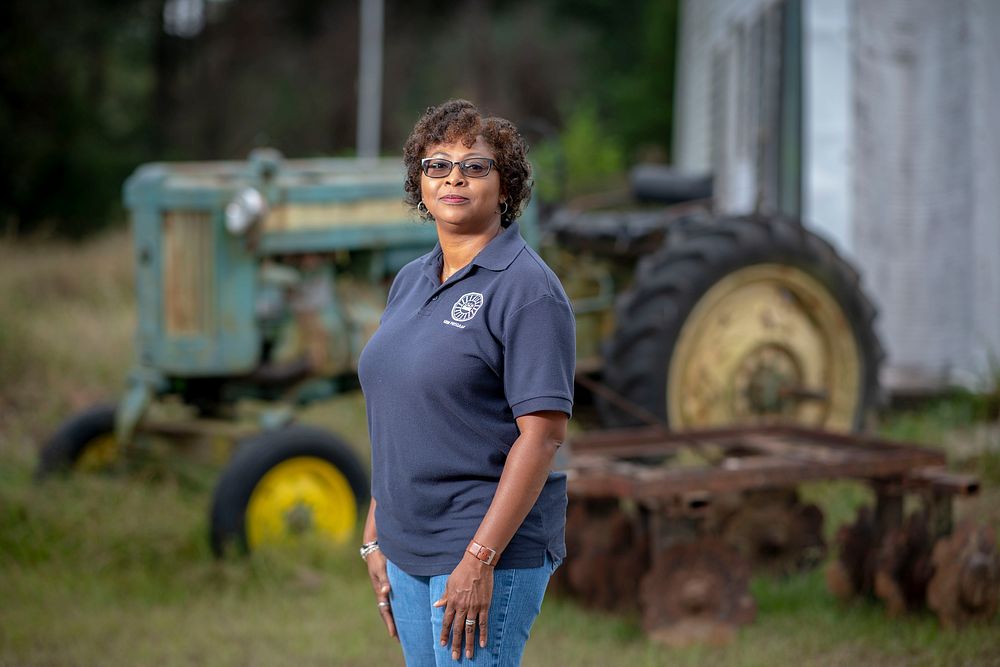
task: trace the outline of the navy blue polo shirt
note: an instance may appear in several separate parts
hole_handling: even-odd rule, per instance
[[[407,264],[393,281],[381,323],[359,358],[359,375],[365,397],[372,451],[372,496],[376,500],[377,537],[385,556],[411,575],[426,576],[450,573],[461,559],[491,503],[510,448],[520,434],[514,418],[537,411],[556,410],[571,414],[575,357],[575,323],[571,306],[557,277],[521,237],[516,222],[497,236],[467,265],[441,284],[442,252],[439,244],[429,253]],[[550,472],[541,494],[496,564],[498,568],[542,567],[546,550],[553,559],[565,557],[564,534],[566,498],[566,475]]]

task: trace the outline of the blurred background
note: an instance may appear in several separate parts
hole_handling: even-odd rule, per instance
[[[491,112],[511,119],[528,134],[540,172],[536,197],[551,203],[624,185],[626,168],[638,162],[672,163],[686,172],[714,174],[716,209],[721,212],[780,211],[806,220],[858,266],[880,309],[880,333],[891,342],[884,383],[902,391],[958,384],[982,387],[996,372],[1000,333],[1000,270],[993,258],[1000,244],[998,138],[991,116],[1000,106],[995,80],[997,5],[985,0],[901,2],[695,2],[683,6],[677,0],[609,2],[471,0],[444,11],[437,3],[385,2],[382,47],[372,40],[382,84],[359,106],[360,3],[246,0],[14,2],[1,8],[3,57],[0,61],[0,160],[11,168],[0,184],[0,228],[7,238],[41,233],[78,239],[124,221],[120,192],[123,180],[137,165],[150,160],[243,159],[254,147],[273,146],[293,157],[356,155],[359,109],[368,109],[374,151],[397,156],[412,124],[425,107],[451,97],[467,97]]]
[[[39,230],[78,238],[120,220],[120,184],[136,165],[149,160],[243,159],[253,148],[267,144],[293,157],[348,156],[356,153],[359,67],[359,2],[202,0],[34,2],[13,1],[4,5],[0,160],[19,169],[0,186],[0,219],[9,236]],[[533,158],[552,150],[546,142],[565,142],[569,151],[574,189],[581,191],[623,171],[627,161],[639,155],[665,157],[669,154],[678,2],[470,1],[446,8],[435,2],[393,2],[385,2],[381,114],[378,126],[383,154],[397,156],[414,122],[427,106],[455,97],[467,97],[494,114],[507,117],[535,135]]]
[[[39,447],[67,416],[121,396],[136,350],[136,262],[121,187],[138,166],[151,161],[244,160],[255,148],[274,147],[290,158],[399,156],[407,135],[424,108],[458,96],[515,122],[528,138],[536,171],[535,202],[544,221],[560,212],[612,208],[633,194],[635,164],[666,165],[711,185],[711,215],[751,214],[800,219],[842,259],[879,314],[873,325],[885,350],[866,428],[885,436],[923,442],[945,453],[951,469],[982,480],[980,496],[956,500],[956,515],[1000,527],[1000,129],[1000,3],[990,0],[472,0],[459,3],[286,0],[10,0],[0,4],[0,360],[0,665],[399,665],[398,649],[384,637],[353,541],[336,551],[309,542],[294,553],[265,549],[250,559],[212,557],[207,507],[221,467],[218,456],[180,457],[146,448],[110,475],[75,475],[36,485]],[[996,624],[946,632],[927,609],[893,619],[868,598],[844,605],[830,597],[820,568],[780,577],[754,576],[750,584],[759,615],[728,645],[668,649],[645,636],[638,613],[611,614],[550,595],[537,624],[524,664],[995,664],[1000,648]],[[803,484],[802,500],[822,507],[826,543],[874,495],[860,482]],[[304,421],[336,430],[363,461],[369,451],[360,394],[349,392],[304,411]],[[362,6],[373,7],[382,33],[362,30]]]

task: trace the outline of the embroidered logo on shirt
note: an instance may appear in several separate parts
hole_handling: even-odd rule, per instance
[[[451,314],[453,320],[460,322],[464,322],[472,319],[476,314],[484,302],[484,298],[481,293],[471,292],[463,295],[457,300],[452,309]]]

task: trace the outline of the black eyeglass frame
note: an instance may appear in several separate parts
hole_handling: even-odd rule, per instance
[[[459,161],[454,161],[443,158],[431,157],[421,159],[420,163],[422,172],[429,178],[446,178],[451,174],[455,166],[458,166],[461,174],[468,178],[484,178],[488,176],[495,164],[495,160],[488,158],[481,157],[469,158]],[[487,164],[486,172],[481,175],[473,175],[466,172],[466,163],[473,160],[480,161],[485,161]],[[448,172],[439,176],[431,176],[428,172],[430,162],[444,162],[449,163]]]

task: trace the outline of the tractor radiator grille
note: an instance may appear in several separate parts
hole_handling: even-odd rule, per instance
[[[171,211],[164,214],[162,230],[164,251],[163,262],[164,295],[163,300],[165,328],[168,335],[188,335],[206,333],[210,327],[212,308],[213,263],[214,251],[211,213],[199,211]]]

